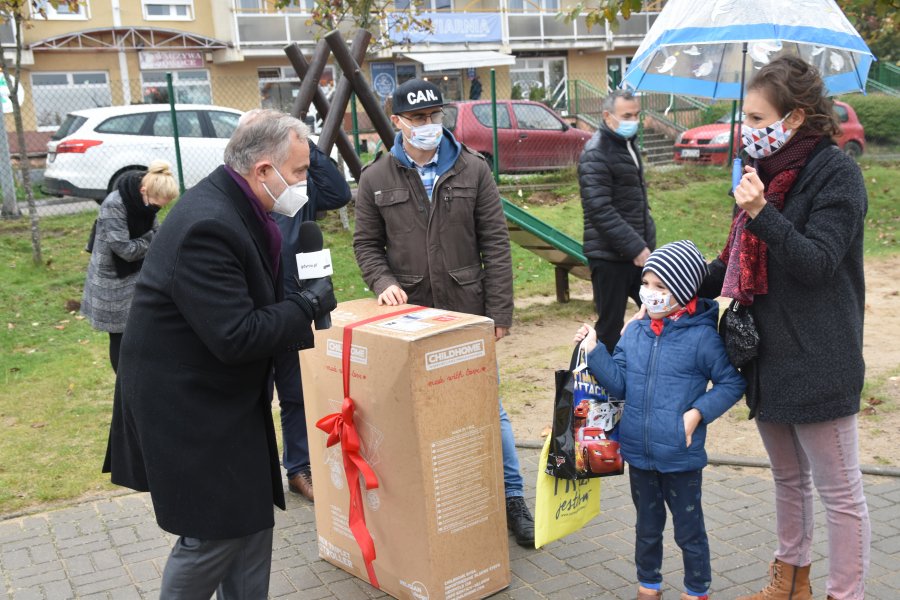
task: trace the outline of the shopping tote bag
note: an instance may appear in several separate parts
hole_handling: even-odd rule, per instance
[[[573,480],[624,474],[624,462],[621,456],[618,438],[618,426],[622,412],[623,402],[609,397],[606,391],[589,372],[586,365],[586,353],[582,344],[574,349],[568,369],[563,369],[555,371],[555,391],[553,423],[547,460],[541,463],[549,475]]]
[[[590,478],[573,480],[554,477],[539,469],[537,477],[535,519],[535,547],[539,548],[549,543],[579,530],[600,513],[600,478]],[[548,436],[543,447],[539,464],[546,464],[552,436]]]

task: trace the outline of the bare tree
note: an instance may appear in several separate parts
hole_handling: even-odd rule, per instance
[[[19,164],[31,222],[32,257],[35,264],[39,265],[43,263],[41,249],[41,239],[39,223],[31,181],[31,171],[27,153],[24,127],[18,94],[21,83],[21,62],[23,46],[23,31],[31,26],[31,19],[34,14],[46,19],[46,8],[50,5],[55,11],[61,4],[73,11],[78,11],[80,0],[0,0],[0,18],[13,24],[16,45],[14,60],[11,65],[5,49],[0,45],[0,65],[12,105],[19,150]],[[8,215],[14,217],[19,216],[17,207]]]

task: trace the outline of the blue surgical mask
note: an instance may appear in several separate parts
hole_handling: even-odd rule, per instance
[[[626,139],[634,136],[638,132],[639,122],[636,120],[621,120],[614,116],[619,122],[618,126],[614,131],[619,135]]]

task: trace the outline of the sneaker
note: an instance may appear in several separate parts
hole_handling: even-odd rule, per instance
[[[534,548],[534,520],[522,496],[515,496],[506,498],[506,508],[508,529],[514,534],[517,543],[521,546],[530,548]]]

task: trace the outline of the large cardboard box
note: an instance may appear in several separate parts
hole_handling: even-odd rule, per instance
[[[396,312],[413,307],[378,307],[374,299],[341,303],[332,314],[332,328],[316,332],[316,348],[300,352],[312,471],[315,487],[315,513],[320,557],[368,581],[362,554],[348,526],[350,499],[340,444],[326,448],[327,435],[315,427],[318,419],[340,411],[344,396],[342,380],[343,337],[345,326],[375,317],[375,321],[352,330],[350,361],[350,395],[355,405],[355,423],[361,438],[361,454],[378,476],[379,488],[363,491],[365,520],[378,554],[373,567],[381,589],[398,598],[445,600],[482,598],[510,585],[510,576],[502,472],[496,363],[492,320],[482,317],[427,308],[397,316]]]

